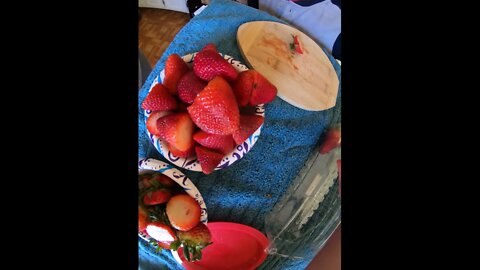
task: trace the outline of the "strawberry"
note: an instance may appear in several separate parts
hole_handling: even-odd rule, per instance
[[[157,120],[157,125],[159,133],[159,137],[165,140],[172,146],[180,151],[186,151],[191,148],[194,143],[193,139],[194,125],[188,113],[184,112],[185,113],[176,113],[172,114],[162,117]]]
[[[168,150],[174,155],[174,156],[179,157],[187,158],[193,156],[195,153],[195,145],[196,144],[192,143],[191,147],[186,150],[182,151],[176,148],[172,145],[167,143]]]
[[[166,213],[171,224],[175,229],[182,231],[186,231],[191,229],[195,227],[200,221],[201,209],[198,203],[190,196],[181,194],[173,196],[167,203],[166,208]]]
[[[233,83],[232,88],[236,97],[237,102],[239,106],[245,106],[249,103],[252,91],[254,84],[254,70],[247,70],[239,73],[237,80]]]
[[[227,135],[231,134],[238,128],[239,120],[239,109],[235,97],[229,84],[221,77],[217,76],[207,84],[203,91],[199,93],[192,104],[187,109],[194,123],[202,130],[208,133],[220,135]]]
[[[203,174],[209,174],[214,171],[216,167],[221,161],[223,159],[224,155],[208,148],[200,146],[196,146],[195,149],[197,157],[202,169]]]
[[[341,141],[341,133],[340,129],[334,128],[331,129],[327,131],[323,142],[321,145],[319,150],[320,154],[325,154],[329,152],[333,149],[340,145]]]
[[[193,138],[196,142],[205,147],[209,148],[213,150],[216,150],[226,155],[227,154],[235,147],[235,143],[231,135],[222,135],[210,134],[200,130],[194,134]]]
[[[171,54],[167,59],[165,65],[165,75],[163,83],[168,90],[173,95],[177,93],[177,86],[178,82],[182,76],[190,70],[188,66],[178,54]]]
[[[176,240],[177,238],[175,234],[175,233],[171,227],[167,225],[157,221],[153,222],[149,222],[147,226],[146,229],[147,234],[154,239],[161,242],[172,242]]]
[[[171,243],[175,242],[173,241],[165,242],[157,241],[153,239],[149,239],[151,240],[149,241],[152,247],[153,246],[155,248],[157,253],[160,254],[160,252],[164,249],[170,250]]]
[[[148,221],[149,221],[148,217],[148,213],[143,208],[139,206],[138,209],[138,214],[139,218],[138,223],[138,227],[139,231],[143,231],[146,229]]]
[[[170,244],[173,242],[165,242],[157,241],[157,245],[162,248],[164,249],[168,249],[166,250],[170,249]]]
[[[157,111],[164,111],[173,110],[177,108],[177,102],[175,99],[162,84],[158,83],[151,90],[142,103],[142,108],[146,110]]]
[[[215,44],[211,43],[207,44],[202,50],[203,51],[210,50],[214,52],[218,53],[218,51]]]
[[[258,71],[254,70],[247,70],[240,73],[237,79],[233,84],[233,89],[239,106],[253,105],[254,106],[260,104],[268,103],[272,101],[275,97],[277,93],[276,87],[272,84],[262,75]]]
[[[179,80],[177,88],[178,90],[178,97],[183,101],[189,104],[192,104],[197,94],[201,92],[207,84],[206,82],[200,79],[195,75],[193,71],[190,71],[183,75],[181,79]]]
[[[237,72],[235,68],[231,64],[215,51],[207,49],[199,52],[196,55],[193,62],[193,69],[195,73],[199,78],[203,80],[208,81],[212,80],[215,76],[221,76],[226,79],[230,81],[234,81],[237,77]]]
[[[238,144],[242,143],[247,139],[262,125],[264,121],[264,117],[263,117],[259,115],[241,115],[240,118],[240,122],[239,129],[237,130],[233,133],[233,137],[234,141]]]
[[[248,104],[255,106],[256,105],[268,103],[274,100],[274,99],[277,94],[277,88],[271,83],[261,74],[253,69],[253,79],[254,83],[253,84],[251,96]]]
[[[154,205],[161,204],[166,202],[170,199],[171,195],[171,191],[164,189],[159,189],[157,190],[151,191],[144,195],[143,200],[143,201],[145,205]]]
[[[303,48],[298,37],[298,36],[295,35],[294,38],[294,43],[295,51],[300,54],[303,54]]]
[[[160,134],[158,129],[157,122],[158,119],[172,113],[169,111],[155,111],[151,113],[147,119],[146,124],[147,130],[152,134],[156,136],[160,136],[158,135]]]
[[[200,260],[202,256],[200,251],[213,242],[211,242],[212,238],[211,233],[206,225],[200,222],[197,226],[188,231],[178,231],[178,238],[183,246],[184,256],[186,260],[190,262],[192,261],[196,261]]]
[[[166,187],[171,187],[175,185],[177,183],[169,177],[165,175],[161,174],[155,173],[153,177],[153,179],[160,183],[161,184]]]

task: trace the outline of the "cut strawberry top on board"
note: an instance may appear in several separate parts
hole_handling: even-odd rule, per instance
[[[158,222],[152,222],[147,225],[146,230],[147,234],[154,239],[161,242],[171,242],[176,240],[177,238],[175,234],[175,233],[171,227],[165,224]]]
[[[221,161],[223,159],[224,155],[215,151],[202,146],[197,146],[196,145],[195,150],[197,157],[197,159],[201,166],[203,174],[209,174],[214,171],[217,166]]]
[[[233,81],[237,78],[238,72],[231,64],[215,51],[207,49],[208,50],[203,50],[197,53],[194,59],[193,64],[193,69],[196,75],[201,79],[207,81],[211,81],[215,76],[220,76],[229,81]]]
[[[221,77],[218,76],[211,80],[208,84],[197,96],[192,104],[187,109],[194,123],[202,130],[208,133],[220,135],[227,135],[231,134],[238,129],[239,119],[239,109],[233,92],[228,82]]]
[[[300,54],[303,54],[303,48],[300,41],[298,36],[295,35],[294,37],[294,41],[295,51]]]
[[[263,117],[259,115],[241,115],[240,118],[240,122],[239,129],[237,130],[233,133],[233,137],[234,141],[238,144],[242,143],[252,135],[264,122],[264,117]]]
[[[198,143],[203,146],[220,152],[226,155],[235,147],[235,143],[231,135],[222,135],[210,134],[201,130],[194,133],[193,139]]]
[[[165,76],[163,82],[164,86],[168,89],[171,94],[177,94],[177,85],[181,77],[190,70],[188,66],[178,54],[171,54],[167,59],[165,65]]]
[[[191,148],[194,142],[193,139],[194,124],[191,119],[188,113],[175,113],[159,118],[157,121],[157,127],[159,131],[159,137],[163,139],[180,151],[186,151]]]
[[[151,113],[147,119],[146,124],[147,130],[152,134],[156,136],[159,136],[160,132],[158,129],[157,122],[158,119],[164,116],[171,114],[171,112],[169,111],[155,111]]]
[[[183,231],[187,231],[195,227],[200,221],[201,209],[198,203],[189,195],[180,194],[172,197],[167,203],[166,209],[166,213],[171,224],[175,229]]]
[[[192,104],[197,94],[201,92],[207,84],[207,83],[196,76],[193,71],[190,71],[185,74],[181,78],[178,83],[178,97],[183,101],[189,104]]]
[[[172,110],[176,109],[178,104],[176,100],[162,84],[158,83],[151,90],[148,94],[145,99],[142,103],[142,108],[146,110],[155,111],[165,111]]]

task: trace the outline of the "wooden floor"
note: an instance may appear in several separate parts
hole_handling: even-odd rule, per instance
[[[138,8],[141,15],[141,19],[139,22],[139,38],[138,45],[141,50],[149,61],[153,68],[180,29],[190,20],[189,14],[168,10],[149,8]]]

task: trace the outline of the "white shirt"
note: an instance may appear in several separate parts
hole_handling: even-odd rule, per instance
[[[339,7],[328,0],[308,6],[301,6],[288,0],[259,0],[259,9],[267,12],[287,22],[300,30],[317,42],[320,46],[325,48],[330,54],[335,42],[341,31],[341,11]]]

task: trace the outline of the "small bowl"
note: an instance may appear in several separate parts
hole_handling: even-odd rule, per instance
[[[189,178],[180,171],[171,165],[155,159],[148,158],[146,159],[140,159],[138,163],[138,171],[139,175],[151,172],[158,172],[169,177],[185,190],[186,193],[192,197],[197,201],[201,208],[201,213],[200,222],[207,224],[208,220],[207,209],[204,200],[199,191]],[[149,242],[151,238],[143,232],[139,232],[139,236],[143,239]]]
[[[153,135],[148,130],[146,131],[151,142],[161,155],[165,157],[168,161],[177,166],[188,170],[201,172],[202,170],[201,166],[196,157],[184,158],[175,156],[169,151],[165,142],[157,136]],[[245,154],[249,152],[256,142],[261,132],[263,125],[263,123],[253,134],[242,143],[235,146],[231,152],[224,156],[220,163],[216,166],[215,170],[218,170],[226,168],[230,166],[235,162],[241,159]],[[246,66],[238,60],[228,55],[218,53],[222,56],[239,72],[248,70],[247,66]],[[194,58],[197,53],[193,53],[183,56],[182,58],[190,68],[192,67]],[[159,83],[159,79],[162,83],[165,76],[165,72],[163,69],[155,79],[149,89],[149,93],[155,85]],[[265,108],[263,103],[259,105],[255,106],[255,110],[254,114],[265,117]],[[152,111],[146,110],[144,111],[145,117],[145,123]]]

